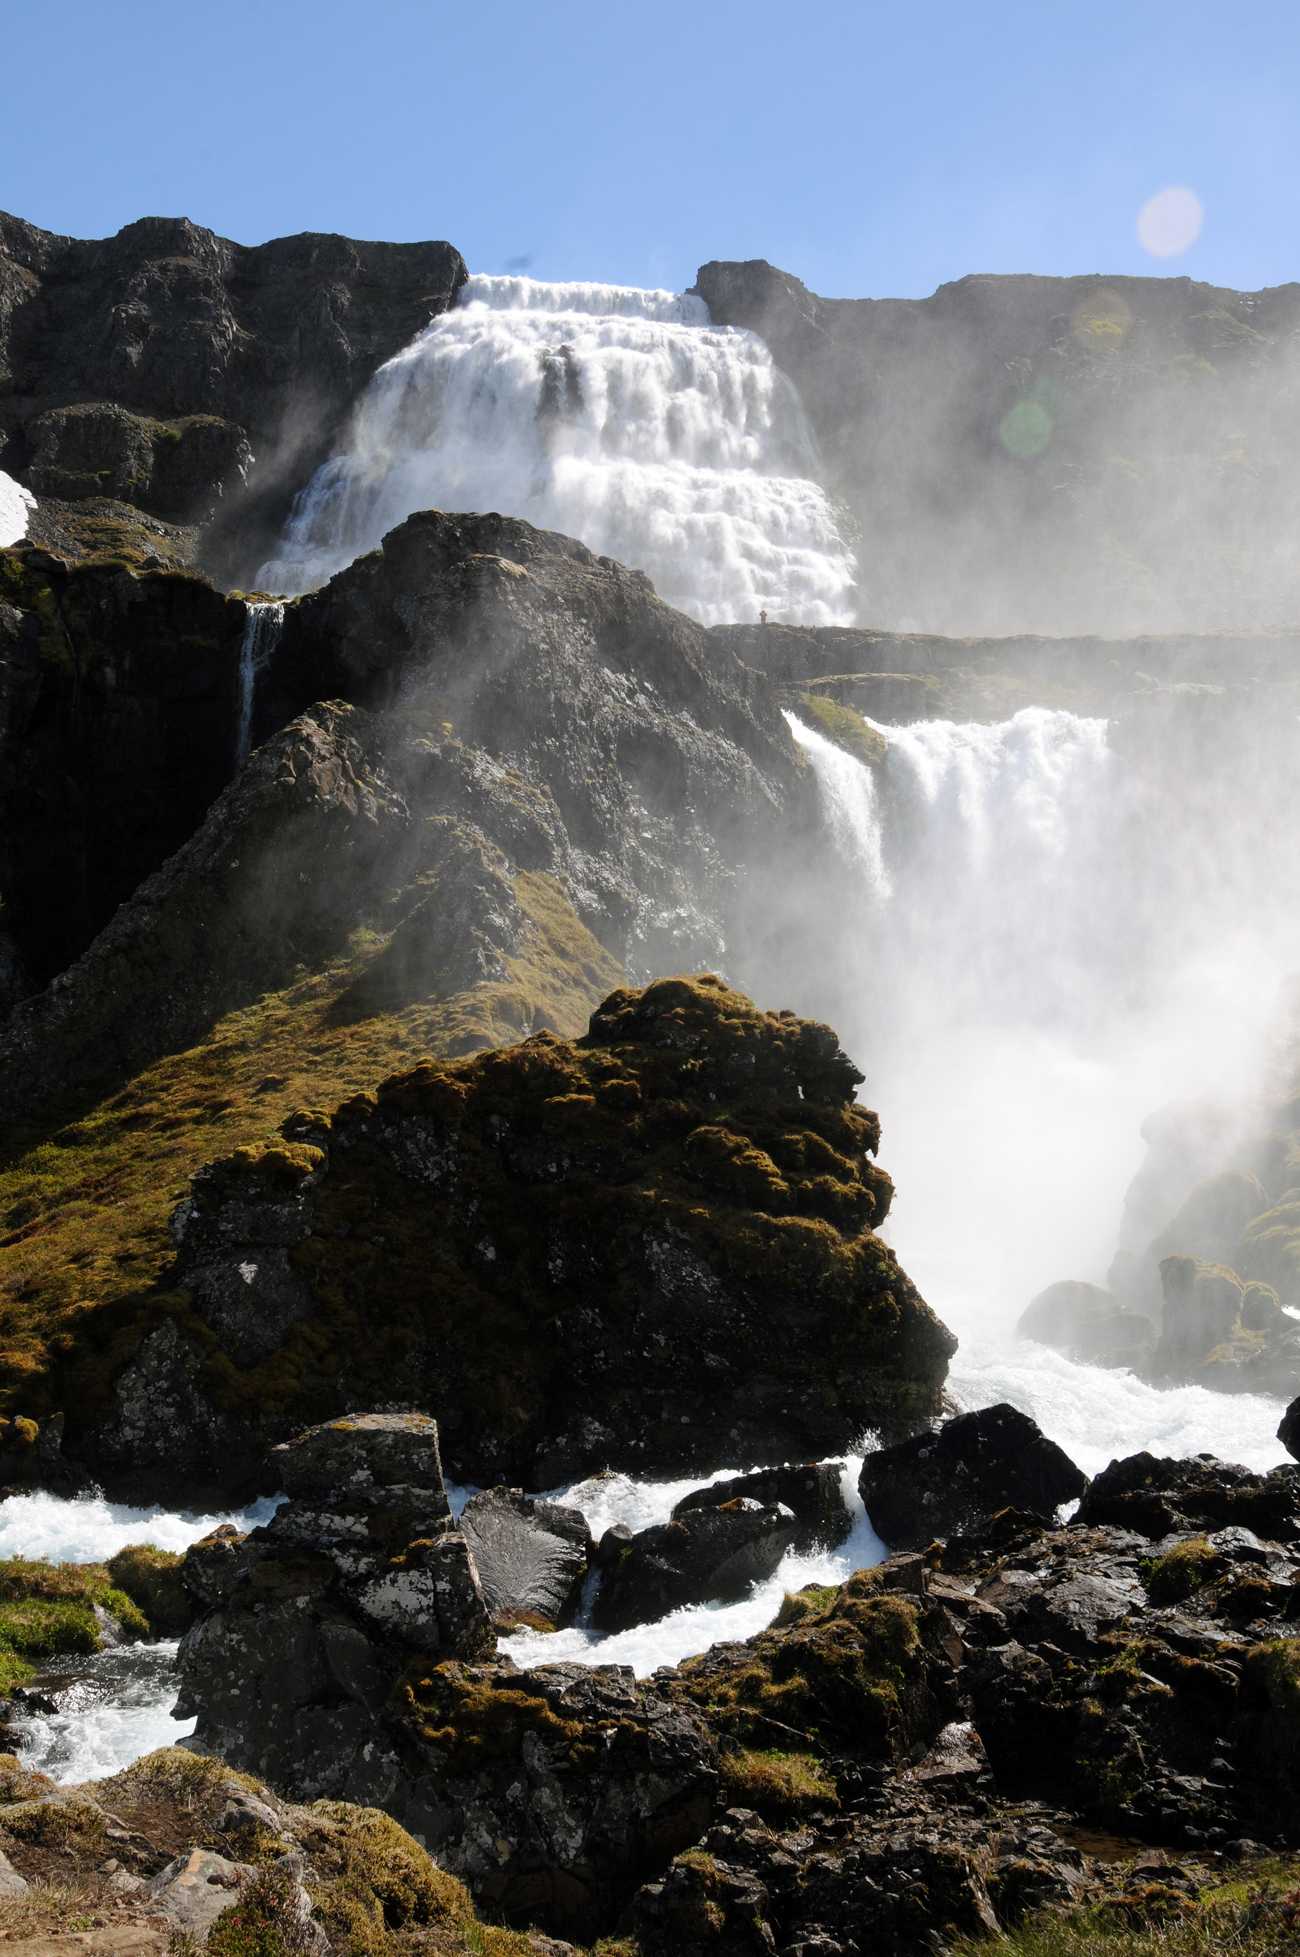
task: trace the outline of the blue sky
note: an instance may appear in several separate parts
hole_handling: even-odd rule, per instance
[[[1250,289],[1300,277],[1300,6],[1266,2],[1049,5],[948,0],[846,5],[840,0],[660,0],[655,4],[337,0],[50,0],[39,8],[5,10],[5,106],[0,125],[0,206],[56,232],[103,237],[141,214],[184,214],[246,244],[306,228],[390,239],[448,237],[481,272],[526,260],[535,276],[683,286],[705,258],[767,257],[827,295],[918,296],[970,271],[1174,273]],[[1178,258],[1156,259],[1140,246],[1134,222],[1145,200],[1171,185],[1194,190],[1206,213],[1200,237]]]

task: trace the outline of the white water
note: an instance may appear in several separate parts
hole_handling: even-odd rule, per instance
[[[1059,1277],[1105,1282],[1126,1189],[1142,1158],[1141,1119],[1166,1101],[1204,1096],[1243,1101],[1261,1073],[1280,980],[1300,963],[1300,865],[1290,844],[1300,812],[1300,738],[1287,735],[1262,757],[1238,811],[1156,793],[1109,748],[1105,723],[1037,708],[994,726],[943,723],[880,729],[890,744],[880,778],[787,715],[818,779],[832,840],[857,877],[861,905],[841,932],[838,992],[821,1003],[869,1078],[860,1093],[882,1116],[881,1159],[898,1186],[888,1231],[905,1269],[961,1341],[950,1380],[956,1398],[970,1408],[1006,1398],[1027,1410],[1089,1472],[1142,1447],[1181,1456],[1205,1449],[1259,1469],[1288,1458],[1274,1436],[1281,1406],[1269,1398],[1150,1388],[1128,1374],[1078,1366],[1013,1334],[1029,1297]]]
[[[284,617],[285,605],[279,602],[256,602],[246,605],[247,619],[241,647],[238,680],[236,744],[236,768],[240,767],[248,757],[251,747],[251,734],[257,682],[277,644]]]
[[[36,508],[36,499],[31,492],[4,472],[0,470],[0,547],[12,545],[26,537],[31,513]]]
[[[707,623],[757,619],[761,609],[790,624],[849,624],[855,619],[855,563],[817,476],[816,450],[796,393],[755,334],[710,325],[703,301],[689,296],[588,284],[549,285],[522,278],[474,277],[464,287],[458,307],[435,321],[374,376],[354,416],[346,450],[322,467],[299,498],[278,554],[257,573],[262,588],[297,593],[322,583],[417,509],[497,511],[561,532],[648,575],[661,597]]]
[[[177,1690],[172,1668],[177,1642],[125,1645],[94,1656],[53,1660],[33,1684],[57,1696],[57,1712],[24,1714],[14,1722],[23,1734],[23,1764],[66,1783],[114,1774],[145,1753],[176,1742],[193,1731],[195,1721],[180,1722],[170,1717]],[[53,1562],[102,1562],[130,1543],[147,1543],[176,1553],[226,1521],[246,1530],[270,1519],[278,1503],[275,1498],[262,1499],[239,1512],[192,1516],[156,1507],[144,1509],[109,1502],[99,1494],[69,1500],[41,1492],[0,1500],[0,1557],[46,1557]]]

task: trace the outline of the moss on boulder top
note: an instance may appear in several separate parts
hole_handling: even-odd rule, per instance
[[[97,1473],[170,1469],[202,1477],[205,1450],[255,1464],[281,1435],[359,1404],[405,1406],[437,1414],[449,1467],[458,1478],[542,1487],[603,1464],[650,1472],[714,1468],[726,1461],[810,1460],[850,1446],[870,1426],[898,1435],[935,1413],[953,1341],[873,1231],[888,1211],[893,1185],[874,1161],[879,1121],[852,1098],[860,1077],[828,1027],[757,1007],[709,974],[612,992],[574,1042],[544,1030],[515,1046],[413,1067],[333,1110],[301,1109],[272,1146],[242,1148],[201,1171],[172,1225],[181,1252],[167,1317],[133,1351],[115,1380],[117,1410],[83,1444]]]

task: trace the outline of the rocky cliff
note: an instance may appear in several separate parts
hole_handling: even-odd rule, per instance
[[[252,560],[277,531],[295,491],[329,452],[342,416],[375,369],[453,302],[467,275],[461,255],[446,243],[387,244],[309,233],[246,249],[184,219],[145,218],[102,242],[65,239],[0,213],[0,468],[24,481],[80,532],[83,514],[111,519],[113,502],[160,517],[210,526],[205,558],[220,572]]]
[[[1300,409],[1299,286],[1243,294],[1181,278],[969,276],[922,300],[824,299],[762,260],[701,266],[696,285],[716,321],[758,331],[799,389],[821,442],[828,478],[859,519],[870,617],[891,627],[909,619],[930,633],[1128,634],[1285,623],[1300,614],[1300,596],[1286,543],[1297,517],[1289,463]]]

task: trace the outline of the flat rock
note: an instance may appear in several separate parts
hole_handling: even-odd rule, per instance
[[[460,1530],[468,1543],[478,1574],[486,1607],[493,1619],[526,1613],[556,1625],[568,1620],[576,1610],[588,1564],[589,1529],[580,1510],[526,1496],[520,1489],[496,1488],[471,1497],[460,1517]]]
[[[255,1877],[256,1871],[251,1865],[233,1862],[212,1851],[194,1847],[177,1856],[148,1886],[156,1906],[180,1929],[202,1938],[219,1915],[236,1901],[241,1884]]]

